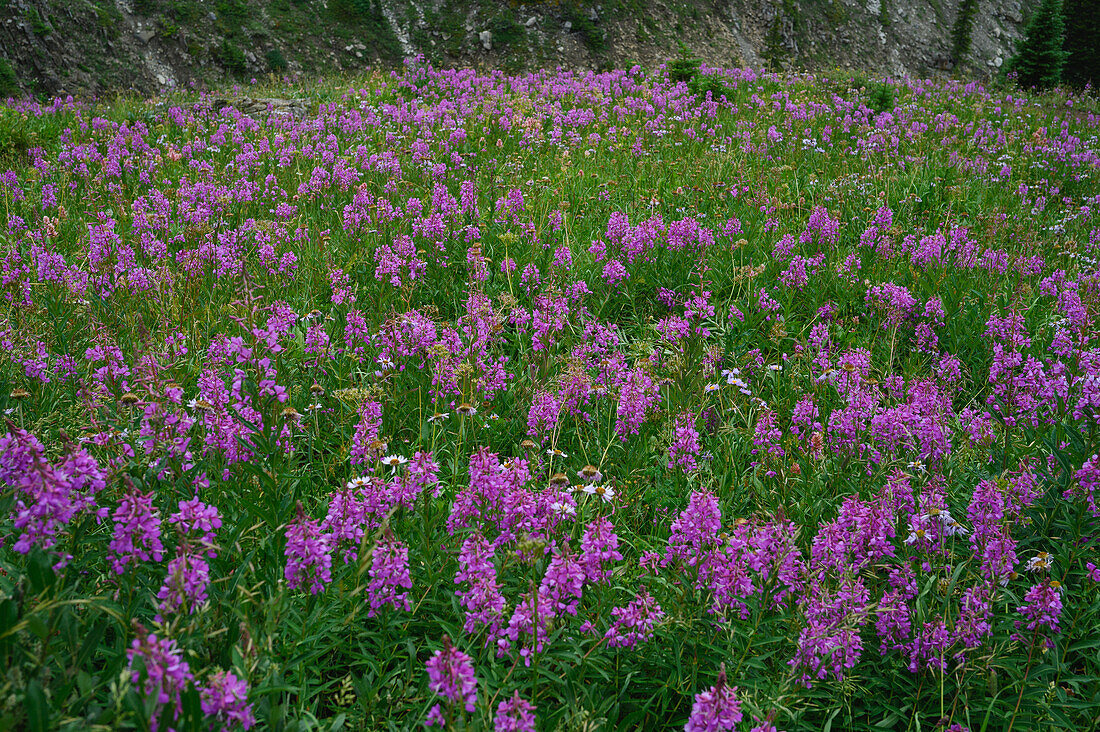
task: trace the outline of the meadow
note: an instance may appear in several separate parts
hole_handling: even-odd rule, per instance
[[[20,130],[26,143],[2,158],[0,181],[0,729],[515,730],[1086,730],[1100,727],[1100,179],[1100,108],[1094,98],[942,80],[889,80],[707,68],[689,85],[660,69],[602,73],[442,71],[413,60],[396,72],[305,84],[272,80],[216,96],[184,91],[151,100],[11,102],[1,110],[0,129]],[[238,112],[240,94],[302,99],[305,114]]]

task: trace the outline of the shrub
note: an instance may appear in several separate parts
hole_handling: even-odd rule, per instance
[[[509,15],[500,15],[495,18],[489,23],[488,28],[492,34],[493,43],[501,48],[506,48],[516,44],[524,37],[524,27]]]
[[[887,84],[884,83],[880,84],[875,84],[870,90],[868,100],[868,107],[875,112],[876,115],[892,110],[895,105],[895,93],[893,87]]]
[[[288,64],[284,56],[278,48],[272,48],[265,53],[265,58],[272,73],[280,73],[287,70]]]
[[[670,81],[677,82],[689,82],[697,76],[699,72],[700,60],[692,55],[689,49],[681,43],[679,57],[670,61],[667,68]]]
[[[1066,55],[1062,48],[1065,28],[1061,0],[1044,0],[1028,24],[1025,35],[1018,52],[1008,65],[1008,71],[1015,73],[1019,85],[1026,88],[1035,87],[1041,89],[1051,88],[1060,82]]]
[[[224,39],[221,45],[215,50],[214,55],[215,60],[224,68],[231,73],[239,75],[244,73],[247,69],[246,60],[243,51],[234,43],[228,39]]]
[[[709,91],[713,99],[724,98],[733,98],[735,90],[725,84],[720,77],[707,75],[697,75],[688,82],[689,91],[704,98]]]
[[[354,28],[358,36],[374,48],[380,55],[396,58],[403,54],[397,39],[384,16],[379,3],[372,0],[329,0],[328,11],[337,22]],[[306,0],[295,0],[298,4]]]
[[[0,58],[0,98],[4,99],[18,95],[20,90],[18,78],[11,64],[5,59]]]
[[[574,6],[566,9],[563,13],[563,19],[569,21],[572,25],[572,32],[580,35],[585,46],[590,50],[597,53],[605,51],[608,47],[606,32],[581,8]]]

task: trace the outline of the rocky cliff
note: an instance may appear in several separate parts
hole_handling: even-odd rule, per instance
[[[425,0],[0,0],[0,94],[101,94],[115,90],[135,90],[145,95],[180,85],[215,84],[285,73],[321,74],[399,63],[403,56],[422,54],[437,65],[492,67],[514,70],[542,66],[607,68],[638,63],[650,67],[675,56],[682,44],[706,63],[813,69],[848,68],[872,75],[925,75],[945,72],[980,78],[998,69],[1012,53],[1033,0],[977,0],[968,53],[953,59],[952,33],[962,0],[697,0],[644,2],[640,0],[517,2]]]

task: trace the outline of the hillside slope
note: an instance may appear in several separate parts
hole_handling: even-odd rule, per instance
[[[435,64],[518,69],[542,66],[592,67],[659,64],[677,53],[681,42],[707,63],[814,69],[844,67],[881,75],[924,75],[951,70],[979,78],[997,69],[1012,54],[1031,0],[978,1],[970,51],[957,66],[951,57],[953,28],[960,0],[701,0],[644,2],[637,0],[534,2],[523,3],[391,0],[0,0],[0,93],[92,94],[131,89],[147,94],[173,86],[243,80],[271,73],[319,74],[401,62],[401,57],[421,53]]]

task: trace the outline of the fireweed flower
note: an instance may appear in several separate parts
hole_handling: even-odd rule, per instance
[[[157,638],[156,634],[147,634],[142,626],[136,625],[137,634],[127,653],[132,682],[136,684],[144,679],[142,686],[144,693],[155,700],[155,710],[151,720],[154,730],[164,705],[171,705],[173,719],[179,716],[181,692],[194,680],[189,665],[182,658],[182,652],[174,640]],[[140,660],[143,672],[134,663]]]
[[[473,533],[464,541],[459,554],[459,568],[454,580],[455,584],[467,584],[468,588],[456,590],[456,594],[466,614],[463,630],[467,633],[475,633],[484,628],[487,632],[486,644],[496,639],[503,622],[503,615],[506,602],[500,590],[493,561],[494,549],[482,535]]]
[[[161,530],[159,516],[152,504],[154,494],[145,495],[133,489],[123,497],[113,516],[115,527],[112,540],[109,545],[114,571],[118,574],[123,574],[128,564],[140,561],[161,561],[165,552],[161,540]]]
[[[494,719],[494,732],[535,732],[536,726],[536,719],[533,713],[536,708],[520,696],[516,690],[511,698],[503,701],[499,704]]]
[[[611,614],[615,619],[605,635],[609,647],[617,647],[632,648],[652,637],[654,627],[666,615],[660,606],[643,586],[632,601],[626,607],[616,607],[611,610]]]
[[[200,687],[200,702],[203,713],[228,728],[237,723],[245,730],[249,730],[256,723],[251,706],[247,701],[248,683],[227,671],[219,670],[212,674],[205,684]]]
[[[671,470],[680,467],[687,474],[699,468],[696,459],[701,450],[699,435],[695,425],[696,417],[693,413],[684,412],[678,416],[674,426],[672,442],[668,450],[669,460],[667,467]]]
[[[179,555],[169,563],[166,576],[157,596],[160,601],[157,608],[158,612],[156,619],[158,623],[163,623],[166,615],[185,609],[192,614],[206,602],[210,580],[208,563],[203,555],[191,553],[182,545],[179,549]]]
[[[696,694],[690,715],[685,727],[685,732],[723,732],[735,730],[737,724],[743,717],[737,697],[737,687],[728,687],[724,664],[722,664],[715,685],[706,691]]]
[[[438,725],[445,728],[454,710],[460,707],[468,713],[474,712],[477,698],[477,682],[469,656],[452,645],[448,636],[443,636],[444,648],[434,654],[425,664],[429,677],[429,688],[431,692],[442,698],[448,709],[447,718],[443,715],[440,704],[436,704],[429,712],[426,726]]]
[[[1017,631],[1024,627],[1038,639],[1044,628],[1054,635],[1060,631],[1059,618],[1063,607],[1061,597],[1062,590],[1060,582],[1052,581],[1034,585],[1029,589],[1024,598],[1025,604],[1017,607],[1017,612],[1026,617],[1026,625],[1021,621],[1015,621]],[[1030,641],[1030,637],[1024,637],[1018,632],[1013,637],[1024,642]],[[1044,639],[1048,648],[1053,647],[1053,642],[1049,637]]]
[[[21,532],[13,547],[16,552],[26,555],[35,545],[48,551],[57,544],[63,527],[83,512],[93,510],[96,503],[95,495],[106,486],[106,474],[94,459],[82,450],[71,450],[60,463],[47,462],[44,457],[45,448],[35,436],[23,429],[0,436],[0,483],[14,488],[15,499],[11,517],[14,530]],[[104,518],[108,509],[98,509],[97,518]]]
[[[539,592],[551,605],[555,613],[559,615],[566,613],[575,616],[586,579],[586,572],[577,559],[569,550],[567,545],[560,549],[555,549],[540,585]]]
[[[296,589],[307,584],[312,595],[322,591],[331,580],[331,566],[332,562],[330,542],[331,538],[328,534],[324,534],[316,522],[305,515],[303,508],[299,502],[297,518],[286,529],[287,543],[285,553],[287,560],[284,575],[291,589]]]
[[[190,500],[178,502],[179,511],[169,516],[169,523],[177,526],[184,535],[195,533],[201,534],[198,539],[203,551],[210,559],[217,556],[214,539],[216,530],[222,527],[222,521],[218,509],[214,506],[205,504],[197,496]]]
[[[605,567],[605,563],[621,561],[623,557],[618,550],[618,538],[614,531],[614,527],[610,521],[602,516],[592,521],[583,534],[580,545],[581,553],[580,563],[584,569],[587,581],[597,583],[602,582],[610,578],[611,570]]]
[[[383,605],[388,605],[396,609],[400,606],[406,611],[412,610],[407,593],[398,588],[411,589],[412,585],[408,564],[408,547],[393,537],[382,539],[374,549],[368,575],[369,579],[367,589],[370,608],[367,615],[372,618]]]
[[[688,566],[696,566],[705,562],[713,549],[718,546],[721,527],[721,513],[716,496],[708,491],[693,491],[689,499],[688,505],[670,527],[671,532],[664,560],[665,566],[677,559]]]

